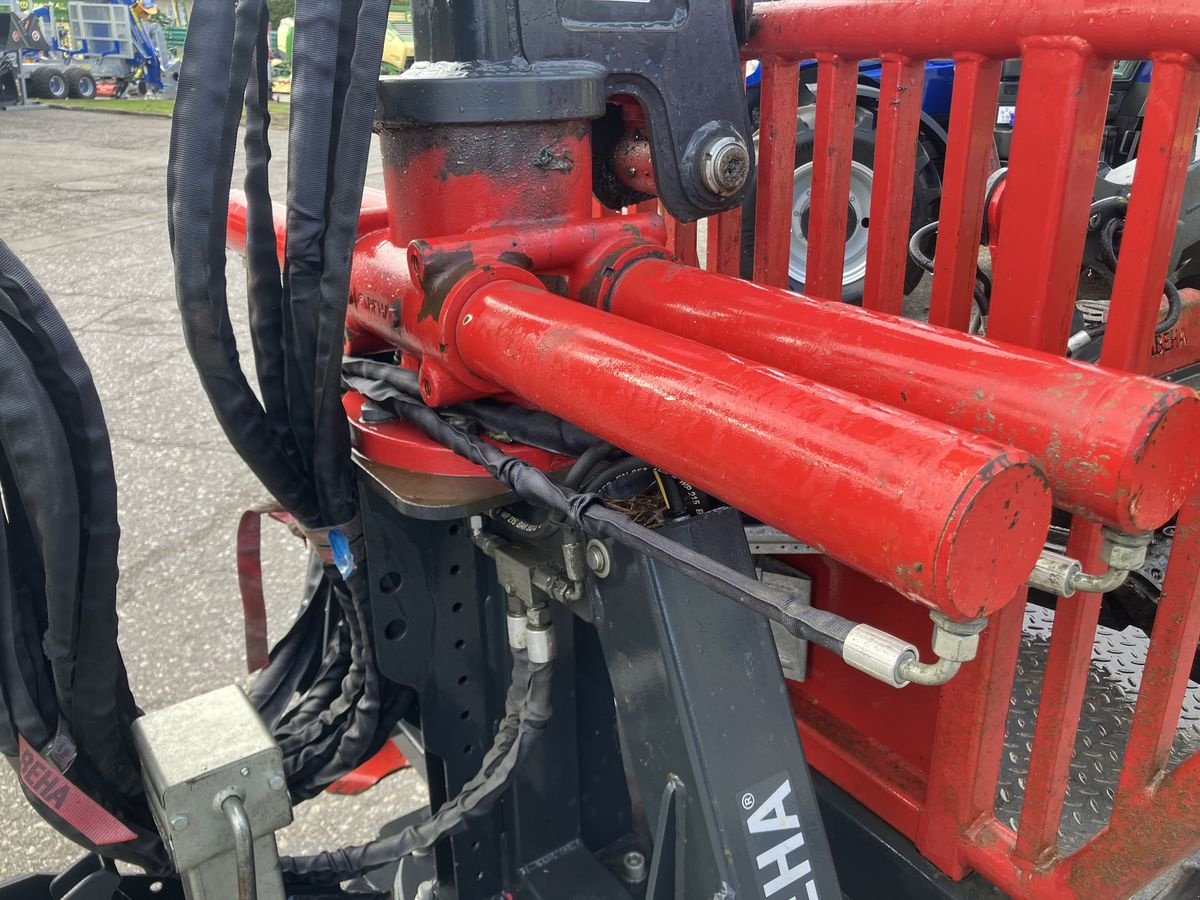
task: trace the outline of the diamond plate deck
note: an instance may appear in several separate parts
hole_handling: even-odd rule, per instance
[[[1065,855],[1079,848],[1108,822],[1149,641],[1141,631],[1131,628],[1121,631],[1099,626],[1067,788],[1066,800],[1059,830],[1059,850]],[[1026,609],[1022,643],[1007,724],[1006,742],[995,806],[997,818],[1016,830],[1021,811],[1047,651],[1054,612],[1031,604]],[[1200,747],[1200,684],[1190,681],[1169,762],[1170,769]]]

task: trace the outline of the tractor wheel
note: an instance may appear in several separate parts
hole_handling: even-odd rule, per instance
[[[95,99],[97,92],[96,81],[89,71],[81,67],[69,67],[62,73],[67,84],[70,97],[80,99]]]
[[[30,76],[28,82],[30,96],[37,98],[55,100],[67,99],[69,93],[67,81],[64,76],[62,70],[46,66],[39,66]]]
[[[854,303],[861,303],[864,290],[876,137],[877,114],[873,106],[859,105],[856,114],[850,186],[842,299]],[[789,286],[794,290],[803,290],[806,278],[806,264],[813,169],[815,106],[807,105],[798,110],[789,259]],[[936,163],[936,150],[923,135],[918,142],[910,234],[924,225],[937,219],[941,192],[941,180]],[[756,186],[752,186],[743,209],[741,272],[746,279],[752,276],[755,236]],[[920,283],[923,271],[910,260],[907,268],[904,288],[906,295]]]

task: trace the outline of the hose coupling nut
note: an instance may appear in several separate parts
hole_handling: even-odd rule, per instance
[[[1151,540],[1151,535],[1130,535],[1106,527],[1101,530],[1104,540],[1100,552],[1101,558],[1110,568],[1128,571],[1136,571],[1145,564],[1148,546]]]
[[[932,639],[932,649],[937,658],[959,663],[971,661],[976,657],[980,639],[980,635],[987,623],[986,617],[965,621],[954,620],[937,611],[932,611],[931,616],[934,623]]]

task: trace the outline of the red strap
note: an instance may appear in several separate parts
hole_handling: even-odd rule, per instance
[[[136,840],[137,835],[96,802],[28,744],[23,736],[19,736],[19,777],[26,790],[97,847]]]
[[[392,773],[408,767],[409,762],[393,741],[389,739],[373,757],[355,769],[329,785],[326,789],[328,793],[348,795],[361,794]]]
[[[269,660],[266,610],[262,578],[261,543],[261,517],[265,515],[290,527],[294,525],[294,519],[277,504],[270,502],[257,505],[242,514],[237,531],[237,568],[243,613],[247,663],[250,674],[265,667]]]

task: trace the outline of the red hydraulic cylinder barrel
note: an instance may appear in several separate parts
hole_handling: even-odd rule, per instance
[[[1166,523],[1190,494],[1197,480],[1196,438],[1200,433],[1200,400],[1191,389],[1137,376],[1126,375],[1030,350],[1013,348],[954,331],[761,286],[659,260],[636,262],[620,277],[605,306],[618,315],[932,419],[1021,448],[1045,468],[1058,505],[1138,534]]]
[[[534,287],[500,280],[475,291],[461,307],[450,339],[471,372],[706,490],[750,514],[812,544],[909,597],[961,619],[986,615],[1011,600],[1028,576],[1042,548],[1051,511],[1044,474],[1022,452],[569,301]]]

